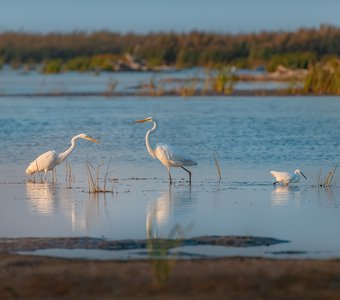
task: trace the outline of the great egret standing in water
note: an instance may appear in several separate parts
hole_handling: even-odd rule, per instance
[[[26,170],[26,175],[30,175],[41,172],[45,172],[45,182],[46,180],[48,171],[52,171],[52,179],[55,175],[55,167],[60,164],[72,153],[76,146],[76,141],[79,139],[85,139],[96,143],[100,142],[92,138],[87,135],[82,133],[75,136],[71,139],[71,146],[65,151],[59,154],[58,154],[53,150],[48,151],[38,156],[35,160],[30,163]]]
[[[151,157],[156,158],[168,169],[169,178],[170,184],[172,181],[170,170],[171,167],[179,167],[188,172],[189,176],[189,181],[191,185],[191,172],[183,166],[192,166],[197,165],[197,162],[193,160],[190,156],[184,154],[178,149],[172,146],[164,144],[157,144],[154,150],[150,145],[149,140],[149,136],[156,131],[158,122],[152,117],[149,117],[144,119],[136,121],[134,122],[136,123],[149,122],[153,122],[153,127],[149,130],[147,132],[145,137],[146,147]]]
[[[302,175],[307,181],[307,178],[302,172],[300,169],[296,169],[294,172],[294,173],[283,172],[271,171],[270,173],[274,176],[276,180],[273,184],[274,185],[277,183],[284,183],[282,184],[287,185],[290,183],[296,183],[300,180],[300,176],[298,175]]]

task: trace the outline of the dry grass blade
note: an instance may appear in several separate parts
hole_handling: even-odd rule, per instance
[[[112,158],[112,156],[110,156],[110,158],[106,168],[106,171],[104,177],[104,181],[103,185],[104,183],[103,189],[106,190],[106,186],[108,178],[109,168]]]
[[[89,193],[95,189],[95,186],[92,174],[90,167],[90,163],[88,162],[87,161],[85,168],[86,168],[86,172],[87,176],[89,189],[88,190]]]
[[[106,184],[108,179],[108,175],[109,167],[111,161],[111,157],[110,159],[107,166],[103,181],[103,187],[101,187],[100,182],[100,169],[103,165],[104,164],[98,165],[100,166],[95,167],[89,162],[86,163],[86,172],[88,180],[88,187],[89,185],[88,192],[91,193],[111,193],[114,191],[106,189]]]
[[[69,185],[70,185],[75,182],[75,178],[73,174],[71,164],[66,161],[65,167],[66,169],[66,173],[65,182]]]
[[[326,182],[327,186],[331,186],[335,184],[334,182],[333,184],[333,180],[335,172],[337,168],[337,164],[333,169],[334,170],[329,171],[329,172],[326,178]]]
[[[218,158],[217,152],[214,150],[213,149],[213,154],[216,168],[218,173],[219,179],[220,182],[221,180],[221,170]]]
[[[317,180],[317,185],[321,186],[322,185],[322,181],[321,177],[322,173],[322,168],[321,168],[318,175]]]
[[[317,182],[316,186],[319,187],[329,188],[335,185],[334,176],[335,173],[338,166],[336,165],[335,167],[328,172],[325,176],[326,177],[322,177],[322,168],[320,171],[317,178]]]

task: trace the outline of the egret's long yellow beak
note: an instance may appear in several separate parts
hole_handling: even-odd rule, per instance
[[[88,136],[85,138],[93,142],[100,144],[100,141],[97,140]]]
[[[146,122],[150,121],[150,118],[145,118],[145,119],[134,121],[134,123],[139,123]]]

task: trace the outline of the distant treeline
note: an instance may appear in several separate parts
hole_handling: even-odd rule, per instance
[[[57,64],[68,64],[70,68],[87,70],[92,68],[107,69],[112,68],[112,62],[121,59],[127,52],[135,58],[144,61],[146,65],[150,67],[165,65],[180,67],[204,66],[216,67],[227,64],[234,64],[239,67],[245,67],[252,68],[263,64],[268,70],[274,70],[278,64],[294,68],[307,68],[309,63],[314,63],[333,56],[340,57],[340,28],[327,25],[323,25],[316,29],[300,29],[294,32],[283,31],[242,34],[223,34],[195,31],[188,33],[151,33],[143,35],[131,33],[127,34],[122,34],[104,31],[89,33],[82,32],[41,34],[17,32],[6,32],[0,33],[0,62],[19,66],[23,64],[38,64],[50,62]]]

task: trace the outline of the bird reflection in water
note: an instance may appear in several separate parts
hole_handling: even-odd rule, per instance
[[[190,187],[188,189],[184,186],[184,190],[178,190],[174,192],[172,190],[172,186],[169,186],[169,190],[163,193],[154,201],[150,203],[147,208],[146,217],[146,239],[165,238],[173,238],[170,233],[175,234],[176,230],[182,234],[184,230],[178,228],[182,227],[175,223],[175,219],[180,216],[187,212],[192,210],[193,202],[192,195]],[[170,227],[172,223],[174,226]]]
[[[277,206],[287,205],[288,204],[290,200],[292,200],[296,203],[300,203],[300,188],[297,186],[278,186],[272,191],[271,196],[271,201],[272,205]]]
[[[42,183],[26,182],[26,196],[30,206],[30,209],[32,212],[44,215],[51,215],[54,213],[56,204],[55,199],[57,198],[56,187],[55,185],[46,182]]]
[[[180,246],[185,233],[191,228],[184,229],[178,224],[174,224],[173,226],[166,236],[164,231],[172,221],[174,206],[177,201],[176,200],[170,186],[168,191],[160,195],[148,208],[146,216],[146,228],[147,248],[149,257],[153,259],[150,261],[153,267],[154,279],[158,285],[162,286],[169,277],[172,270],[177,260],[175,260],[177,253],[171,250]],[[179,203],[183,200],[187,203],[187,194],[184,193],[184,197]],[[191,200],[191,192],[188,193]],[[165,258],[172,258],[170,259],[163,259]]]
[[[162,194],[157,198],[155,202],[150,205],[147,209],[146,220],[146,235],[147,239],[152,239],[156,238],[160,236],[161,227],[162,227],[168,223],[170,211],[171,193],[171,189],[167,192]]]
[[[94,199],[91,197],[86,201],[78,201],[74,190],[57,185],[53,183],[38,183],[26,182],[26,196],[29,207],[30,213],[52,217],[53,217],[53,223],[58,222],[65,223],[65,216],[67,220],[69,220],[72,232],[75,232],[80,234],[84,234],[88,233],[90,227],[96,225],[100,219],[100,210],[98,198]],[[48,224],[46,229],[48,231]]]

